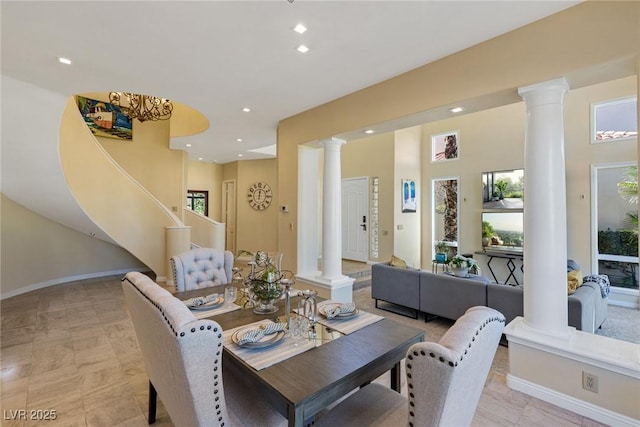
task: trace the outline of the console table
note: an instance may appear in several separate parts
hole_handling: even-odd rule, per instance
[[[516,266],[514,262],[515,259],[523,260],[523,253],[516,251],[485,249],[487,250],[477,251],[475,253],[487,256],[489,258],[487,265],[492,276],[496,283],[502,283],[497,278],[492,268],[491,263],[495,258],[506,259],[506,265],[509,271],[509,274],[503,283],[506,285],[511,277],[519,286],[519,283],[514,273],[516,269]],[[523,271],[523,265],[521,265],[521,271]]]

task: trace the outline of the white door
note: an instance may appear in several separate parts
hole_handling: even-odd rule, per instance
[[[362,178],[342,179],[342,257],[346,259],[365,262],[368,261],[369,209],[369,203],[368,190],[369,188],[368,177]]]
[[[225,231],[226,249],[230,251],[235,255],[236,251],[235,244],[236,246],[236,235],[235,231],[236,227],[236,200],[235,181],[233,180],[223,182],[223,200],[222,213],[223,217],[222,220],[225,224]]]

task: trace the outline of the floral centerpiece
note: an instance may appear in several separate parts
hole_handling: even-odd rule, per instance
[[[463,277],[467,277],[470,270],[477,271],[477,264],[476,260],[472,258],[468,258],[461,255],[456,255],[449,260],[448,264],[451,269],[452,273],[457,276]]]
[[[280,256],[275,254],[262,251],[258,251],[254,254],[243,251],[245,253],[250,254],[253,258],[249,263],[251,270],[246,280],[249,290],[256,305],[253,312],[264,314],[276,312],[279,308],[273,304],[284,294],[284,283],[286,279],[280,268]]]

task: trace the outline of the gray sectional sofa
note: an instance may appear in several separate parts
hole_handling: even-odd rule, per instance
[[[379,263],[372,266],[372,275],[371,294],[376,307],[392,311],[393,306],[386,305],[381,308],[379,301],[385,302],[411,309],[417,319],[420,313],[425,313],[425,320],[438,316],[454,320],[459,317],[471,306],[488,306],[501,312],[508,322],[523,314],[523,287],[519,286],[490,283],[489,279],[481,276],[473,276],[469,278],[461,278],[445,274],[438,274],[410,268],[405,269],[391,266],[387,263]],[[592,283],[585,283],[572,294],[568,296],[568,325],[587,332],[594,332],[606,320],[607,308],[607,300],[601,296],[599,285]]]

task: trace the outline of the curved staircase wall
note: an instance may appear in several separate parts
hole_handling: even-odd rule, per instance
[[[192,244],[201,247],[207,247],[222,251],[225,251],[225,237],[226,229],[225,224],[213,220],[205,216],[186,208],[185,207],[183,216],[185,224],[191,227],[191,236]]]
[[[116,242],[147,265],[159,277],[164,277],[167,271],[166,234],[167,227],[184,227],[182,221],[175,215],[116,162],[91,132],[82,119],[73,97],[70,97],[64,110],[60,134],[60,159],[69,188],[84,211],[98,226]],[[138,167],[142,170],[155,167],[140,159]]]

